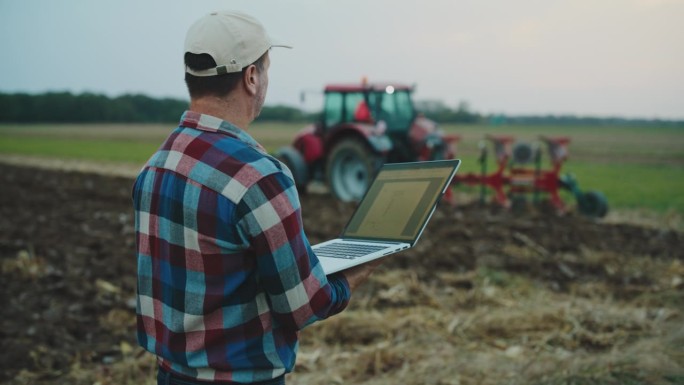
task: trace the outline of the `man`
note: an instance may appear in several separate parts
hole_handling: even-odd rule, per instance
[[[186,82],[191,101],[179,124],[141,171],[132,190],[136,217],[138,268],[138,338],[141,345],[159,358],[158,384],[244,383],[283,384],[285,374],[293,370],[298,344],[298,331],[314,322],[338,313],[346,307],[353,289],[366,279],[376,265],[369,264],[326,278],[304,232],[299,200],[291,172],[281,162],[269,155],[247,132],[249,124],[259,115],[268,88],[269,50],[274,46],[261,24],[250,16],[233,12],[215,12],[200,19],[188,30],[185,43]]]

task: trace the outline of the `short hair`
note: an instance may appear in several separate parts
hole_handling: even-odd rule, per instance
[[[228,73],[219,75],[203,77],[193,75],[187,72],[185,74],[185,82],[191,98],[197,98],[209,96],[215,96],[222,97],[227,95],[235,89],[240,82],[243,72],[249,65],[243,68],[241,72]],[[214,68],[217,64],[210,54],[194,54],[187,51],[184,56],[184,61],[186,66],[194,70],[202,70]],[[264,71],[264,63],[267,51],[251,65],[255,65],[258,72]]]

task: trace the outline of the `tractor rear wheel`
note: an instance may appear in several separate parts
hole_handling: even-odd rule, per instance
[[[382,158],[371,150],[368,146],[361,141],[356,139],[345,139],[336,144],[333,148],[328,159],[326,166],[327,183],[330,190],[334,195],[338,199],[345,202],[361,200],[369,186],[382,162]]]

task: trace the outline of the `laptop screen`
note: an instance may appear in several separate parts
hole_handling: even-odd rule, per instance
[[[460,162],[459,160],[386,164],[377,175],[363,199],[347,225],[343,234],[343,238],[359,238],[413,243],[420,235],[424,227],[446,186],[450,181]]]

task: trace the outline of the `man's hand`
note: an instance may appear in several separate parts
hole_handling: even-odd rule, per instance
[[[361,284],[367,280],[370,275],[382,262],[383,258],[382,258],[357,266],[341,271],[348,283],[352,292]]]

